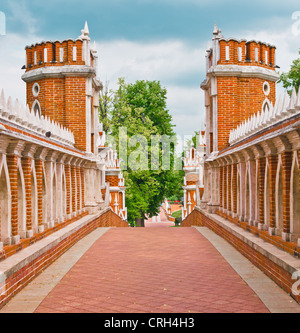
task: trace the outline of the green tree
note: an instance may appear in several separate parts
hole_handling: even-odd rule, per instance
[[[299,87],[300,83],[300,58],[293,60],[290,70],[286,73],[281,73],[280,77],[281,78],[277,81],[282,83],[284,88],[286,88],[291,94],[291,92],[294,86],[297,92],[298,92]],[[300,49],[299,51],[299,56],[300,54]]]
[[[153,136],[159,137],[163,135],[171,136],[175,135],[171,121],[172,119],[166,106],[166,97],[167,93],[166,89],[161,87],[160,82],[156,81],[137,81],[132,84],[125,83],[125,79],[119,79],[118,86],[112,97],[112,103],[108,110],[110,122],[109,134],[112,136],[115,147],[119,152],[119,156],[124,161],[121,165],[126,183],[126,204],[128,212],[128,222],[140,226],[144,226],[144,219],[148,216],[158,215],[160,206],[165,197],[171,195],[182,186],[178,171],[174,170],[174,142],[170,144],[171,148],[170,157],[170,168],[166,171],[162,166],[162,156],[168,149],[161,144],[156,146],[157,153],[156,160],[152,158],[151,140]],[[136,161],[137,168],[134,167],[134,163],[130,163],[133,157],[137,151],[141,152]],[[120,131],[120,128],[125,129],[125,134]],[[156,168],[153,168],[153,160],[155,163]],[[102,121],[101,114],[100,115],[100,121]],[[127,142],[126,134],[128,138]]]

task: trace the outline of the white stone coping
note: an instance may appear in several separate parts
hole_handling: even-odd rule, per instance
[[[52,66],[42,67],[31,70],[27,72],[22,75],[22,80],[26,82],[30,82],[34,80],[38,80],[51,77],[75,76],[81,76],[79,75],[86,76],[94,77],[96,76],[96,72],[94,68],[90,66],[84,65],[67,65],[63,66]]]
[[[279,75],[276,71],[262,67],[254,66],[231,65],[227,64],[229,65],[219,65],[213,66],[208,70],[207,75],[222,76],[229,76],[248,77],[252,77],[271,80],[272,81],[276,81],[279,79]]]
[[[99,217],[104,214],[112,208],[109,207],[95,214],[85,216],[77,221],[73,222],[70,224],[29,246],[16,253],[0,262],[0,283],[2,283],[12,275],[48,251],[56,246],[69,236],[75,233],[80,229]]]
[[[255,250],[260,253],[286,271],[292,275],[296,271],[300,271],[300,259],[297,258],[288,253],[272,244],[269,243],[238,226],[229,221],[222,217],[216,214],[211,214],[200,208],[197,205],[194,209],[200,212],[207,217],[248,245]]]

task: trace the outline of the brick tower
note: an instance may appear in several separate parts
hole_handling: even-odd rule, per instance
[[[75,40],[70,39],[62,41],[48,41],[39,43],[26,47],[26,71],[22,78],[26,83],[27,103],[30,109],[39,114],[61,124],[73,132],[75,141],[75,147],[88,153],[96,153],[97,149],[96,144],[98,133],[98,114],[99,92],[102,88],[101,82],[96,78],[97,70],[97,60],[98,56],[95,46],[91,47],[90,42],[88,26],[86,23],[81,35]]]
[[[275,84],[279,77],[275,70],[275,46],[258,41],[237,40],[232,38],[226,39],[221,35],[221,30],[215,25],[213,33],[212,43],[212,47],[209,46],[206,52],[206,79],[202,82],[201,87],[205,92],[206,122],[206,139],[207,155],[213,153],[215,154],[228,146],[230,131],[259,110],[265,111],[270,108],[271,104],[275,104],[276,95],[275,90]]]

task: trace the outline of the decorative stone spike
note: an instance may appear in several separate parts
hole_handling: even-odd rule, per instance
[[[294,113],[296,112],[296,108],[295,108],[297,100],[297,95],[295,87],[293,87],[291,96],[290,101],[288,108],[289,113]]]
[[[284,95],[283,105],[281,113],[284,117],[285,116],[288,114],[288,109],[290,102],[290,98],[288,92],[286,91]]]
[[[276,116],[275,114],[276,120],[278,119],[281,119],[282,117],[281,113],[283,106],[283,102],[282,95],[280,95],[278,101],[276,112]]]
[[[3,117],[6,118],[8,117],[9,113],[7,106],[6,100],[3,88],[1,92],[0,103],[0,115],[2,114]]]
[[[11,96],[9,96],[7,103],[7,108],[9,113],[12,113],[13,105]]]
[[[268,125],[272,123],[273,112],[274,108],[272,103],[271,102],[270,109],[268,112],[266,124]]]
[[[6,105],[4,90],[2,88],[0,98],[0,111],[4,109],[5,109]]]

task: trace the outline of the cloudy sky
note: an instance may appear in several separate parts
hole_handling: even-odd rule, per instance
[[[104,82],[109,81],[110,88],[115,88],[118,77],[124,77],[128,83],[139,79],[150,80],[158,80],[168,90],[168,107],[173,117],[173,122],[176,126],[176,132],[181,136],[189,135],[202,128],[204,116],[203,95],[200,84],[205,77],[205,67],[204,56],[208,41],[212,39],[212,32],[215,21],[225,37],[256,39],[277,45],[277,63],[280,67],[279,71],[287,71],[293,59],[297,58],[300,45],[300,0],[256,0],[248,1],[218,0],[210,1],[204,0],[72,0],[49,0],[45,1],[35,0],[1,0],[0,7],[6,18],[6,35],[0,37],[0,89],[4,88],[6,96],[10,95],[25,103],[25,84],[21,81],[22,70],[25,60],[24,46],[44,40],[60,40],[79,37],[86,20],[88,22],[91,40],[96,42],[99,54],[99,77]],[[278,92],[282,90],[279,85]]]

